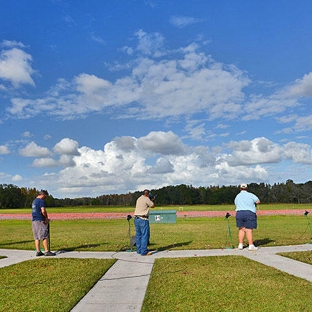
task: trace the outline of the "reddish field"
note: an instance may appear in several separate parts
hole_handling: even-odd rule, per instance
[[[63,220],[86,219],[122,219],[127,217],[128,213],[49,213],[49,218],[52,220]],[[185,212],[177,211],[177,218],[188,217],[206,217],[210,218],[215,217],[225,217],[226,213],[225,211],[193,211]],[[279,215],[303,215],[305,212],[305,210],[258,210],[257,214],[258,216]],[[31,220],[31,214],[0,214],[0,220]],[[235,212],[230,212],[231,216],[235,216]],[[129,214],[133,217],[133,212]]]

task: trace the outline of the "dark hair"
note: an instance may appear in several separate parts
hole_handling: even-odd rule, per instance
[[[149,195],[149,193],[150,193],[148,189],[145,189],[143,193],[145,195]]]
[[[41,190],[39,193],[39,195],[42,195],[49,196],[49,194],[47,190]]]

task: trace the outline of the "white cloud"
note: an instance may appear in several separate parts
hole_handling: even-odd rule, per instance
[[[306,116],[297,118],[294,126],[294,130],[297,131],[308,131],[312,129],[312,115],[308,115]]]
[[[0,145],[0,154],[9,154],[10,152],[9,148],[5,145]]]
[[[17,174],[12,177],[12,182],[18,182],[23,180],[22,176]]]
[[[55,152],[61,155],[65,154],[66,155],[79,155],[78,148],[78,142],[74,140],[68,138],[64,138],[53,147],[54,152]]]
[[[252,95],[249,100],[244,107],[246,114],[242,119],[247,120],[259,119],[264,116],[275,116],[285,111],[289,108],[293,108],[299,106],[298,99],[291,97],[287,94],[280,92],[278,92],[270,96],[256,95]]]
[[[312,150],[310,145],[306,144],[298,143],[294,142],[290,142],[284,145],[284,153],[287,159],[288,158],[293,159],[294,163],[312,164]]]
[[[289,89],[288,91],[291,96],[298,97],[312,97],[312,72],[308,73],[310,74],[303,75],[305,76],[301,79],[297,79],[293,85],[289,87]]]
[[[101,44],[105,44],[105,40],[104,40],[100,37],[93,34],[91,37],[92,40],[96,42]]]
[[[283,166],[283,162],[292,161],[301,166],[310,165],[312,161],[311,145],[292,142],[282,145],[273,142],[264,137],[254,138],[253,140],[231,141],[227,146],[210,148],[206,146],[188,146],[183,143],[176,134],[170,131],[166,132],[151,132],[145,136],[137,138],[128,136],[118,137],[112,141],[105,144],[103,150],[95,150],[86,146],[80,147],[76,141],[66,138],[60,141],[65,147],[72,145],[72,149],[60,148],[61,154],[59,161],[49,157],[36,158],[32,165],[38,168],[51,168],[62,165],[64,168],[54,174],[46,174],[42,183],[58,185],[56,192],[64,197],[95,196],[102,194],[127,192],[145,188],[160,188],[167,185],[173,185],[186,184],[195,186],[226,185],[240,183],[236,181],[255,182],[268,181],[275,174],[270,167],[271,163]],[[76,150],[80,153],[74,156],[65,153]]]
[[[26,132],[22,133],[22,137],[29,138],[33,136],[30,131],[24,131]]]
[[[44,157],[49,156],[52,154],[51,152],[48,148],[39,146],[34,142],[30,142],[26,147],[22,148],[19,149],[19,154],[26,157]]]
[[[59,165],[57,161],[52,158],[37,158],[33,161],[32,166],[37,167],[57,167]]]
[[[162,56],[164,54],[164,50],[163,46],[164,42],[164,37],[159,33],[153,33],[149,34],[143,31],[144,30],[140,30],[134,34],[137,37],[138,43],[136,47],[136,51],[138,51],[144,54],[145,55],[151,56],[158,57]]]
[[[209,55],[199,51],[199,47],[195,43],[190,45],[175,52],[177,55],[176,59],[162,57],[156,60],[152,56],[135,59],[131,74],[120,78],[112,82],[97,76],[84,73],[78,75],[70,82],[62,80],[58,82],[56,86],[48,91],[47,97],[33,100],[18,98],[11,99],[11,106],[6,110],[10,115],[19,118],[27,118],[44,113],[53,116],[59,116],[64,119],[70,119],[80,117],[93,112],[106,111],[109,106],[110,110],[119,109],[119,117],[131,117],[139,119],[143,114],[145,118],[157,119],[185,115],[190,116],[201,113],[211,119],[218,118],[233,118],[241,113],[244,96],[242,89],[250,83],[244,72],[233,66],[229,66],[213,61]],[[156,39],[143,40],[147,34],[139,32],[140,40],[140,50],[148,51],[149,40],[154,43],[161,40],[155,35]],[[152,54],[145,52],[146,56]]]
[[[184,154],[184,147],[182,142],[180,138],[175,134],[171,131],[167,132],[158,131],[160,132],[150,132],[148,135],[137,140],[137,145],[138,149],[143,151],[157,154],[168,155],[175,155]]]
[[[0,79],[2,79],[11,82],[14,87],[16,88],[23,84],[29,84],[34,86],[35,84],[31,76],[35,72],[31,66],[32,56],[28,54],[19,48],[14,47],[10,49],[2,50],[0,54]],[[4,46],[8,46],[7,42]],[[15,42],[13,45],[16,46]]]
[[[251,165],[269,163],[277,163],[281,161],[282,157],[282,150],[280,146],[272,142],[267,139],[262,137],[263,138],[256,138],[250,141],[233,141],[228,144],[228,148],[232,149],[232,154],[224,157],[228,164],[232,166]]]
[[[174,26],[178,28],[183,28],[189,25],[196,23],[201,22],[201,20],[197,18],[190,17],[184,16],[174,16],[170,18],[170,23]]]
[[[21,42],[7,40],[3,40],[1,43],[1,47],[10,48],[17,47],[21,48],[25,48],[25,45]]]

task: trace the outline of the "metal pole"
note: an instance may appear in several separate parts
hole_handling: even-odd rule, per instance
[[[48,251],[50,251],[50,223],[48,220],[47,224],[48,232]]]
[[[228,212],[225,217],[226,220],[227,218],[227,226],[228,234],[230,239],[231,247],[229,247],[227,248],[233,249],[234,247],[233,240],[230,227],[229,218],[231,216]]]
[[[307,219],[309,230],[310,230],[311,238],[312,240],[312,230],[310,220],[308,217],[309,212],[307,211],[306,210],[304,214]],[[311,241],[308,243],[312,243]]]

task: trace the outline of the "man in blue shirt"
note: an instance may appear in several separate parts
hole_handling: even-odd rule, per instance
[[[35,246],[37,251],[36,256],[55,256],[55,253],[52,253],[49,249],[49,220],[47,212],[45,208],[45,204],[44,199],[50,194],[45,190],[41,190],[37,196],[32,203],[32,228],[34,236],[35,242]],[[43,240],[44,253],[41,252],[40,245],[40,240]]]
[[[239,242],[238,249],[243,250],[243,244],[245,233],[249,245],[248,250],[255,251],[259,248],[254,246],[253,239],[253,229],[257,229],[257,224],[256,205],[261,203],[260,202],[259,198],[254,194],[247,191],[247,184],[241,184],[240,189],[240,193],[236,196],[234,201],[236,208],[236,224],[239,229],[238,237]]]

